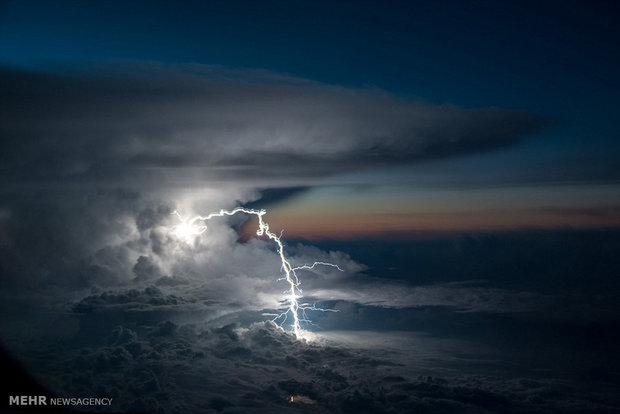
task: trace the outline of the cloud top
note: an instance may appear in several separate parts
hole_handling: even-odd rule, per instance
[[[280,180],[303,182],[314,177],[388,164],[469,153],[512,144],[525,135],[537,131],[545,122],[537,115],[494,108],[468,109],[401,99],[381,91],[336,87],[264,72],[232,70],[203,66],[168,67],[156,64],[134,64],[121,71],[105,69],[48,74],[3,69],[0,93],[4,102],[0,125],[2,139],[0,164],[5,172],[5,180],[111,181],[122,179],[144,184],[165,180],[185,183],[195,180]]]

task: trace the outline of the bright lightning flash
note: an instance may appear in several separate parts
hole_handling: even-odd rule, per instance
[[[175,226],[174,234],[178,237],[186,241],[190,241],[194,236],[201,234],[207,230],[207,226],[203,225],[195,225],[194,222],[199,219],[196,217],[188,221],[184,220],[176,210],[172,214],[177,216],[181,222],[181,223]]]
[[[317,261],[310,265],[292,267],[284,254],[284,246],[280,237],[271,231],[268,224],[263,218],[267,210],[257,210],[238,207],[231,210],[223,210],[203,216],[199,215],[187,220],[182,218],[176,210],[172,214],[178,217],[181,223],[174,227],[174,235],[189,242],[194,237],[203,233],[207,230],[205,222],[217,217],[231,216],[240,213],[257,216],[259,225],[256,233],[258,237],[265,236],[276,243],[276,249],[281,262],[282,277],[278,280],[286,280],[289,285],[286,298],[287,306],[282,313],[270,315],[275,317],[271,320],[281,326],[290,318],[292,318],[292,329],[297,339],[304,338],[301,322],[312,324],[305,311],[337,312],[338,310],[318,308],[313,304],[298,302],[302,297],[299,278],[296,272],[300,270],[311,270],[318,266],[327,266],[334,267],[340,271],[344,271],[335,264]]]

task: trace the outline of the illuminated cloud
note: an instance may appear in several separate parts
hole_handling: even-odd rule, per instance
[[[92,67],[53,73],[37,73],[3,69],[0,93],[5,104],[0,124],[1,210],[8,219],[0,221],[0,233],[4,248],[0,252],[4,271],[11,276],[4,283],[8,286],[32,289],[54,295],[48,288],[57,287],[60,297],[72,296],[73,290],[103,289],[165,277],[181,277],[197,283],[208,279],[212,290],[231,303],[236,298],[253,309],[275,304],[279,287],[272,284],[279,268],[277,257],[266,241],[239,244],[235,218],[210,227],[208,237],[201,238],[193,247],[184,246],[165,229],[173,223],[172,211],[176,209],[188,216],[246,203],[261,197],[258,188],[285,186],[307,187],[332,174],[397,163],[469,153],[511,144],[544,124],[539,116],[500,109],[468,109],[402,99],[377,90],[348,89],[260,71],[226,69],[201,65],[167,66],[151,63],[131,63],[121,67]],[[323,251],[295,262],[295,266],[318,260],[343,265]]]

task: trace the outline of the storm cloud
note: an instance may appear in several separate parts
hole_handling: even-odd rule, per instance
[[[378,90],[337,87],[267,72],[235,70],[206,66],[167,66],[156,64],[126,64],[126,70],[101,67],[54,73],[39,73],[2,69],[1,93],[3,105],[0,125],[3,181],[61,181],[65,185],[77,182],[105,183],[122,181],[143,186],[166,183],[186,186],[206,181],[237,180],[265,185],[265,179],[297,185],[331,174],[390,164],[469,153],[513,144],[527,134],[538,130],[547,122],[538,115],[495,108],[466,109],[450,105],[439,105],[399,98]]]
[[[235,70],[203,65],[170,65],[130,62],[125,64],[93,66],[45,73],[5,69],[1,70],[0,159],[2,190],[0,194],[0,260],[5,288],[51,292],[50,288],[58,289],[64,298],[70,290],[87,296],[90,290],[136,283],[140,288],[156,279],[167,277],[199,282],[208,273],[211,287],[223,301],[234,301],[235,295],[257,307],[276,304],[271,282],[279,266],[272,247],[266,240],[240,244],[234,227],[243,221],[242,217],[210,224],[209,237],[187,246],[169,234],[175,219],[169,214],[176,208],[185,214],[202,213],[261,199],[261,190],[286,186],[299,189],[309,188],[318,180],[341,172],[467,153],[513,144],[526,134],[537,131],[546,122],[537,115],[493,108],[469,109],[402,99],[378,90],[342,88],[259,70]],[[317,260],[337,261],[350,276],[364,269],[343,254],[297,249],[295,261],[300,264]],[[308,286],[319,288],[344,282],[342,274],[326,283],[308,276]],[[323,295],[327,299],[353,299],[333,292]],[[360,296],[361,303],[380,303],[386,298],[373,300]],[[253,292],[268,292],[257,297]]]

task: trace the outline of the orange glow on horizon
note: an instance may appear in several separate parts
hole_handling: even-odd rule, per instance
[[[274,209],[270,211],[270,222],[273,230],[278,232],[284,228],[284,237],[296,237],[308,239],[334,238],[339,239],[379,236],[400,235],[419,233],[481,232],[544,229],[550,230],[568,228],[581,229],[620,228],[620,208],[580,209],[570,209],[540,208],[538,209],[489,210],[467,211],[456,213],[426,211],[422,212],[406,212],[390,214],[365,213],[357,211],[348,214],[340,212],[317,212]]]

